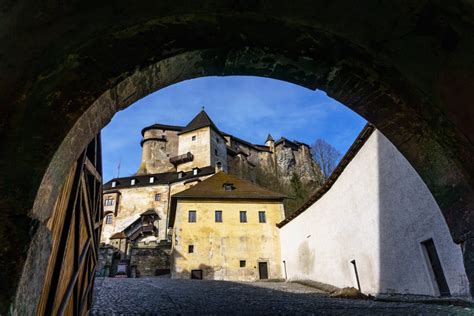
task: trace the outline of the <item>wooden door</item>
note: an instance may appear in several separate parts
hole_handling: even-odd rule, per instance
[[[268,279],[268,271],[267,262],[259,262],[259,275],[260,279]]]
[[[437,252],[432,238],[422,243],[426,250],[428,258],[430,264],[441,296],[450,296],[450,291],[443,271]]]
[[[94,280],[103,214],[102,200],[101,155],[101,144],[99,134],[87,147],[73,166],[65,180],[61,193],[56,203],[53,214],[48,223],[48,227],[52,233],[52,249],[45,278],[45,282],[36,315],[86,315],[91,306]]]

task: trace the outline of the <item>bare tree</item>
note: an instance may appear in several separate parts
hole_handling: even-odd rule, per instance
[[[341,156],[340,152],[336,150],[336,148],[324,140],[319,138],[314,143],[311,147],[311,151],[314,159],[320,167],[323,174],[326,179],[328,178],[337,165],[338,161]]]

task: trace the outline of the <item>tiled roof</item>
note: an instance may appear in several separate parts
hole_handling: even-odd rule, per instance
[[[102,186],[106,194],[107,193],[112,192],[108,190],[114,190],[135,187],[151,186],[155,185],[172,183],[187,180],[194,178],[212,174],[215,172],[215,167],[209,166],[198,170],[198,174],[194,176],[192,171],[187,172],[180,178],[178,178],[178,172],[158,173],[154,174],[138,175],[127,177],[119,178],[115,178],[109,181]],[[135,178],[135,185],[131,185],[131,180]],[[112,182],[116,181],[116,186],[112,188]],[[150,178],[153,177],[154,179],[153,183],[150,183]]]
[[[204,180],[192,187],[184,191],[175,194],[171,197],[179,199],[183,198],[224,199],[248,199],[271,200],[283,200],[286,196],[282,194],[271,191],[258,186],[249,181],[241,179],[233,175],[224,172],[220,172]],[[232,184],[233,189],[229,191],[224,190],[224,184]]]
[[[126,239],[127,237],[123,231],[122,232],[118,232],[112,235],[109,239]]]
[[[326,181],[321,188],[320,188],[297,210],[284,220],[276,225],[281,228],[305,211],[312,205],[328,192],[348,165],[356,155],[372,134],[376,128],[371,124],[367,123],[349,149],[339,163],[330,176]]]

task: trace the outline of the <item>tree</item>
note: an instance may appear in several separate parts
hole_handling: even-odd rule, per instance
[[[340,152],[336,150],[336,148],[322,139],[318,138],[311,147],[311,150],[313,157],[319,166],[325,178],[327,179],[335,168],[341,156]]]

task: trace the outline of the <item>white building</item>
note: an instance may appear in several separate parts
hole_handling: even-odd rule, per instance
[[[356,266],[362,292],[371,294],[390,293],[405,293],[427,295],[469,296],[469,288],[464,266],[461,247],[453,242],[446,222],[436,202],[422,179],[388,139],[368,124],[363,130],[327,183],[300,209],[280,224],[281,251],[287,278],[291,280],[299,279],[316,281],[339,287],[358,287],[353,261]]]

